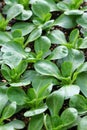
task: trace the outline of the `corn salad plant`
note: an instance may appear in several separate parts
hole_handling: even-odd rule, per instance
[[[1,0],[0,3],[0,130],[20,130],[18,129],[27,130],[83,130],[87,130],[87,0]]]

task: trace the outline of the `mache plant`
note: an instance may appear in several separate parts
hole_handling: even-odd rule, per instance
[[[6,93],[8,88],[4,85],[0,85],[0,99],[1,103],[0,104],[0,130],[10,130],[8,129],[14,130],[19,129],[23,129],[25,126],[24,122],[21,121],[16,119],[12,121],[9,122],[10,117],[11,117],[16,113],[17,107],[16,102],[9,102],[8,98]],[[7,123],[5,122],[7,119]]]

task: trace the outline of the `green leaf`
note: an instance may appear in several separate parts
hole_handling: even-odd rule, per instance
[[[8,10],[7,14],[7,18],[9,21],[13,18],[14,18],[19,15],[22,11],[23,10],[23,6],[19,4],[13,4]]]
[[[53,1],[55,0],[45,0],[45,1],[49,7],[51,12],[56,11],[57,11],[57,7],[55,2]]]
[[[14,82],[9,85],[17,87],[21,86],[19,87],[23,86],[26,86],[30,84],[31,83],[29,79],[30,78],[26,78],[22,76],[18,82]]]
[[[47,94],[45,92],[49,93],[52,89],[53,81],[53,79],[54,78],[45,76],[37,75],[32,82],[32,85],[36,92],[38,93],[40,90],[40,89],[43,90],[41,89],[48,85],[47,89],[46,90],[43,94]]]
[[[6,65],[2,64],[1,68],[1,72],[5,79],[9,81],[11,81],[11,72],[10,68]]]
[[[18,30],[14,30],[12,33],[13,38],[18,38],[22,37],[22,33],[21,30],[17,29]]]
[[[77,130],[87,130],[87,116],[84,117],[79,121]]]
[[[78,113],[76,109],[74,108],[67,108],[66,111],[65,109],[61,115],[61,119],[63,123],[63,127],[66,127],[73,124],[73,122],[74,124],[76,120],[77,122]]]
[[[5,107],[2,113],[1,119],[3,120],[7,119],[13,115],[16,111],[16,102],[12,102],[12,103]]]
[[[21,88],[17,87],[10,87],[7,92],[7,95],[9,99],[11,102],[15,101],[18,105],[22,105],[25,104],[25,100],[26,94],[25,93]]]
[[[12,38],[13,37],[9,34],[11,33],[5,32],[0,31],[0,40],[4,42],[7,42],[11,40]]]
[[[67,3],[68,2],[58,2],[57,5],[58,10],[65,11],[69,10],[70,12],[69,8],[70,9]]]
[[[58,114],[63,105],[64,101],[64,97],[61,92],[56,91],[54,92],[47,97],[46,103],[48,107],[48,108],[50,111],[51,116],[53,116],[57,115],[57,112]]]
[[[76,21],[77,23],[78,24],[84,28],[87,28],[87,13],[86,12],[82,14],[84,15],[79,16]]]
[[[74,108],[77,109],[77,110],[79,114],[83,114],[87,112],[87,101],[85,97],[81,95],[75,95],[71,97],[69,102],[69,106]]]
[[[30,42],[34,41],[40,37],[42,33],[42,29],[39,27],[37,28],[36,28],[32,31],[27,40],[25,44],[26,45]]]
[[[63,32],[59,30],[54,30],[51,32],[47,34],[49,35],[47,35],[50,40],[51,40],[52,44],[63,44],[67,43],[65,36]]]
[[[79,36],[79,30],[78,29],[74,29],[70,34],[69,39],[70,43],[73,44],[75,43]]]
[[[16,129],[23,129],[25,126],[24,122],[20,120],[15,119],[15,120],[12,121],[5,125],[8,127],[9,126],[10,127],[11,126]]]
[[[67,10],[69,11],[65,11],[64,14],[67,15],[73,15],[71,16],[75,15],[78,16],[83,14],[85,12],[81,10]]]
[[[87,73],[86,72],[82,72],[84,73],[81,73],[77,76],[76,83],[80,88],[82,93],[83,93],[83,95],[87,97]]]
[[[32,9],[34,14],[39,17],[42,21],[44,21],[47,15],[50,11],[50,9],[48,5],[45,1],[43,1],[37,0],[39,1],[35,1],[32,5]]]
[[[57,25],[67,29],[75,27],[76,25],[75,17],[67,16],[63,14],[61,15],[55,20],[54,25]]]
[[[47,106],[45,105],[39,108],[27,111],[24,113],[24,116],[27,117],[38,115],[46,111],[47,110]]]
[[[22,20],[25,21],[31,18],[32,15],[32,11],[30,10],[23,10],[21,14],[16,17],[18,20]]]
[[[0,130],[14,130],[13,126],[8,126],[2,125],[4,126],[0,126]]]
[[[38,54],[40,51],[44,53],[48,51],[51,45],[51,41],[49,40],[50,39],[45,36],[41,36],[40,38],[35,41],[34,46],[36,53]]]
[[[87,47],[87,37],[85,37],[82,42],[80,46],[78,47],[81,49],[86,49]]]
[[[59,77],[60,73],[58,68],[55,64],[50,61],[44,60],[46,61],[38,61],[38,62],[34,64],[35,70],[39,73],[43,75],[52,76],[57,78],[61,77],[60,76]]]
[[[84,60],[84,56],[83,52],[80,51],[75,49],[68,49],[68,55],[63,59],[63,63],[65,61],[73,63],[72,64],[72,71],[73,71],[78,68],[82,63],[83,65],[85,58]]]
[[[4,52],[11,52],[15,54],[13,55],[21,56],[19,57],[26,58],[27,54],[26,53],[22,47],[21,45],[16,42],[12,41],[8,41],[10,42],[5,43],[3,46],[1,51]]]
[[[5,52],[7,51],[7,49],[3,47],[2,50],[2,52],[4,52],[3,56],[3,60],[4,64],[5,64],[11,68],[13,69],[14,68],[18,66],[22,60],[22,57],[18,56],[19,55],[14,55],[14,52],[10,52],[8,49],[9,52]]]
[[[8,98],[6,93],[7,89],[7,88],[2,86],[2,88],[0,85],[0,116],[1,114],[3,110],[3,109],[8,101]]]
[[[61,66],[61,70],[63,77],[67,77],[72,75],[72,62],[68,62],[66,61],[62,63]]]
[[[43,115],[37,115],[33,117],[32,117],[30,122],[29,123],[28,130],[32,130],[36,129],[37,130],[41,130],[43,125]]]
[[[75,85],[65,85],[61,87],[58,91],[58,92],[62,93],[62,97],[63,95],[65,99],[69,99],[70,98],[74,95],[79,94],[80,90],[79,86]]]
[[[52,125],[51,118],[48,114],[44,116],[44,123],[46,130],[52,130]]]
[[[53,60],[60,59],[61,59],[67,56],[68,54],[68,50],[66,46],[59,46],[57,47],[56,47],[48,57],[47,59]]]
[[[19,22],[15,23],[12,27],[11,29],[12,33],[13,31],[18,29],[21,30],[22,34],[22,36],[24,36],[28,34],[35,28],[34,24],[26,22],[27,23],[23,22]]]

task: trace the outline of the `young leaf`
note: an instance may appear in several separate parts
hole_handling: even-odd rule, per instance
[[[63,94],[57,91],[56,91],[54,92],[47,97],[46,103],[50,112],[51,116],[53,116],[57,115],[57,114],[60,110],[62,107],[64,100],[64,96],[61,95]]]
[[[25,44],[25,46],[30,42],[34,41],[40,37],[42,33],[42,29],[39,27],[40,28],[35,28],[31,33],[28,38]]]
[[[13,126],[9,126],[4,125],[0,126],[0,130],[14,130]]]
[[[64,12],[65,15],[70,15],[74,16],[74,15],[78,16],[83,14],[85,12],[81,10],[75,10],[77,9],[73,10],[69,10]]]
[[[1,72],[5,79],[10,82],[11,80],[11,72],[10,68],[6,65],[2,64],[1,68]]]
[[[0,85],[0,116],[1,114],[3,110],[3,109],[8,101],[8,98],[6,93],[7,89],[7,88],[2,86],[2,88]]]
[[[44,21],[47,15],[50,11],[50,9],[47,3],[43,1],[37,0],[39,1],[35,1],[32,6],[33,13],[37,16],[43,21]]]
[[[12,53],[10,52],[14,53],[14,55],[20,56],[22,58],[26,58],[27,55],[22,46],[16,42],[12,41],[8,41],[10,42],[5,43],[3,46],[1,51],[4,52],[8,52]]]
[[[40,61],[34,64],[35,70],[39,73],[43,75],[52,76],[57,78],[61,77],[59,76],[60,74],[58,67],[53,63],[49,61],[45,60],[46,61]]]
[[[64,58],[63,63],[64,61],[71,62],[72,62],[72,69],[73,71],[77,68],[82,64],[83,64],[85,59],[84,60],[84,56],[83,52],[80,51],[75,49],[68,49],[68,55]]]
[[[9,21],[13,18],[14,18],[19,15],[22,11],[23,10],[23,6],[19,4],[14,4],[14,5],[10,7],[7,13],[7,18]]]
[[[87,37],[85,37],[79,47],[81,49],[86,49],[87,47]]]
[[[48,57],[47,59],[53,60],[60,59],[61,59],[67,56],[68,54],[68,50],[66,46],[59,46],[57,47],[56,47]]]
[[[67,16],[63,14],[61,15],[55,20],[54,25],[57,25],[67,29],[72,28],[76,26],[75,17]]]
[[[61,70],[63,77],[67,77],[72,75],[72,62],[68,62],[66,61],[62,63],[61,66]],[[67,69],[67,70],[66,71],[66,69]]]
[[[52,130],[52,123],[51,118],[48,114],[44,116],[44,123],[46,130]]]
[[[2,113],[2,117],[1,115],[2,120],[8,119],[10,117],[16,112],[16,102],[12,102],[12,103],[5,107]]]
[[[63,127],[66,127],[73,124],[73,122],[74,124],[77,119],[78,115],[78,114],[77,110],[74,108],[67,108],[66,111],[65,109],[61,115],[61,119],[63,123]]]
[[[87,101],[85,97],[81,95],[75,95],[71,97],[69,102],[69,106],[77,109],[77,110],[79,114],[83,114],[87,112]]]
[[[79,121],[77,130],[87,130],[87,116],[84,117]]]
[[[87,17],[87,13],[83,13],[83,15],[79,16],[76,21],[77,23],[78,24],[84,28],[87,28],[87,20],[86,22]]]
[[[17,87],[10,87],[7,92],[7,95],[9,99],[11,102],[15,101],[18,105],[22,105],[25,104],[25,100],[26,94],[25,93],[21,88]]]
[[[52,12],[57,10],[57,7],[55,2],[53,1],[55,0],[45,0],[48,6],[50,7],[50,11]]]
[[[65,99],[71,98],[73,95],[79,94],[80,90],[79,86],[75,85],[64,85],[66,86],[62,86],[58,91],[59,92],[61,92]]]
[[[25,21],[29,19],[32,15],[32,11],[30,10],[25,10],[23,9],[21,14],[16,17],[18,20],[22,20]]]
[[[35,50],[37,54],[41,51],[44,53],[48,51],[51,45],[51,41],[49,40],[50,39],[45,36],[41,36],[40,38],[35,41],[34,46]]]
[[[30,31],[31,33],[34,28],[35,28],[34,24],[26,22],[27,23],[23,22],[19,22],[15,23],[12,27],[11,29],[12,33],[13,31],[18,29],[21,30],[22,34],[22,36],[24,36],[30,33]]]
[[[24,122],[20,120],[15,119],[15,120],[12,121],[5,125],[8,127],[9,126],[10,127],[11,126],[15,129],[23,129],[25,126]]]
[[[87,88],[87,73],[86,72],[82,72],[84,73],[81,73],[77,76],[76,83],[80,88],[82,93],[83,93],[83,96],[84,94],[87,98],[87,90],[86,92]]]
[[[7,42],[11,40],[12,38],[11,34],[7,32],[4,32],[0,31],[0,40],[4,42]]]
[[[41,130],[43,125],[43,115],[37,115],[33,117],[32,117],[30,122],[29,123],[28,130],[32,130],[36,129],[37,130]]]
[[[78,29],[74,29],[70,34],[69,40],[71,44],[74,44],[78,38],[79,36],[79,30]]]
[[[67,43],[65,36],[63,32],[59,30],[53,30],[52,32],[48,33],[48,36],[52,43],[53,44],[63,44]]]
[[[45,105],[39,108],[27,111],[24,113],[24,116],[27,117],[38,115],[46,111],[47,110],[47,106]]]

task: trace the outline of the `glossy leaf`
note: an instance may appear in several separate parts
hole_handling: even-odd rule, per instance
[[[87,112],[87,101],[85,97],[81,95],[75,95],[70,98],[69,106],[77,109],[79,114],[83,114]]]
[[[77,85],[80,87],[81,91],[83,94],[84,95],[87,97],[87,90],[86,92],[87,88],[87,79],[86,81],[87,73],[85,72],[81,73],[80,73],[77,78],[76,81]]]
[[[37,115],[33,117],[32,117],[28,127],[28,130],[34,130],[32,129],[41,130],[42,129],[43,123],[43,115]]]
[[[74,15],[79,16],[77,15],[82,15],[84,12],[80,10],[67,10],[69,11],[65,11],[64,14],[67,15]]]
[[[0,116],[1,114],[3,110],[3,109],[8,101],[8,98],[6,93],[7,89],[7,88],[3,86],[1,87],[0,85]]]
[[[45,36],[41,36],[40,38],[35,41],[34,47],[37,54],[41,51],[43,53],[47,52],[49,49],[51,45],[51,41],[49,40],[50,39]]]
[[[26,22],[27,23],[23,22],[17,22],[19,23],[15,23],[12,27],[12,29],[11,27],[12,32],[17,29],[21,30],[22,32],[22,36],[24,36],[30,33],[35,27],[33,24]]]
[[[49,61],[40,61],[36,63],[35,62],[34,68],[35,66],[35,70],[39,73],[43,75],[52,76],[56,77],[57,79],[59,77],[60,73],[58,67],[53,63]]]
[[[67,77],[72,75],[72,62],[66,62],[66,61],[62,63],[61,66],[61,72],[64,77]],[[67,70],[66,71],[66,69],[67,69]]]
[[[9,126],[10,127],[11,126],[16,129],[23,129],[25,126],[24,122],[20,120],[14,119],[16,120],[11,121],[10,123],[6,124],[7,128]]]
[[[7,92],[7,95],[9,99],[11,102],[15,101],[18,105],[22,105],[25,104],[25,100],[26,94],[25,93],[21,88],[17,87],[10,87]]]
[[[57,91],[54,92],[48,96],[46,102],[51,115],[52,116],[58,115],[57,114],[60,110],[62,107],[64,100],[64,96],[62,95],[63,94]]]
[[[82,129],[86,130],[87,128],[87,116],[86,116],[82,118],[78,124],[78,126],[77,130],[84,130]]]
[[[40,108],[35,109],[27,111],[24,113],[24,116],[27,117],[38,115],[46,111],[47,110],[47,106],[45,105]]]
[[[49,39],[51,40],[52,44],[63,44],[67,43],[65,36],[63,32],[59,30],[54,30],[48,34]]]
[[[34,2],[32,6],[32,9],[35,15],[39,17],[41,20],[45,20],[45,19],[47,15],[50,11],[50,9],[47,3],[43,1],[37,0],[39,1]]]
[[[78,114],[77,110],[74,108],[68,108],[64,111],[63,112],[61,116],[61,119],[63,123],[63,126],[67,126],[66,127],[73,124],[73,122],[74,124],[77,119],[78,115]]]
[[[12,103],[5,107],[2,113],[2,117],[1,115],[2,120],[4,120],[12,116],[16,111],[16,102],[12,102]]]
[[[65,99],[68,99],[77,94],[79,94],[80,90],[79,86],[75,85],[66,85],[64,86],[63,86],[57,91],[61,92]]]
[[[86,22],[87,17],[87,13],[84,13],[84,14],[80,16],[77,20],[77,23],[81,26],[85,28],[87,28],[87,20]]]
[[[9,21],[13,18],[14,18],[19,15],[22,11],[23,10],[23,6],[19,4],[15,4],[8,10],[7,14],[7,18]]]
[[[75,18],[73,17],[67,16],[63,14],[61,15],[55,20],[54,25],[57,25],[67,29],[72,28],[76,26]]]
[[[40,37],[42,33],[42,29],[40,28],[35,28],[31,33],[28,38],[26,42],[27,45],[30,41],[31,42],[34,41]]]
[[[48,59],[52,60],[61,59],[67,56],[68,55],[68,51],[67,47],[63,46],[59,46],[55,48],[52,52],[48,58]]]

